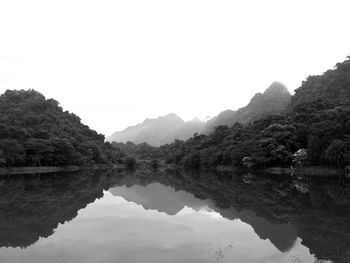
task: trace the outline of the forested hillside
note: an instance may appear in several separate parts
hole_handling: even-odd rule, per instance
[[[159,151],[168,163],[190,167],[209,167],[217,165],[226,165],[255,167],[268,166],[313,165],[329,165],[343,167],[350,164],[350,62],[349,58],[342,63],[338,63],[335,68],[321,75],[309,77],[295,92],[288,107],[288,111],[283,114],[271,115],[261,119],[245,124],[237,122],[231,126],[223,125],[217,126],[213,132],[208,135],[202,135],[196,134],[187,141],[177,140],[173,143],[160,146]]]
[[[279,114],[283,113],[286,109],[290,101],[291,95],[287,89],[284,85],[278,82],[274,82],[262,93],[258,93],[253,96],[248,105],[237,110],[238,111],[227,110],[221,113],[217,116],[209,120],[206,125],[205,133],[213,131],[215,127],[222,125],[232,126],[235,122],[239,122],[245,124],[265,117],[269,115]]]
[[[47,99],[41,94],[33,90],[8,90],[0,96],[0,166],[27,166],[83,164],[90,163],[115,163],[120,161],[123,156],[123,154],[109,144],[104,142],[104,136],[95,132],[81,122],[79,117],[66,111],[64,112],[57,101],[53,99]]]
[[[299,89],[295,90],[295,94],[291,100],[290,109],[293,109],[300,104],[312,102],[316,100],[324,100],[333,105],[333,106],[343,104],[341,102],[348,103],[350,99],[350,62],[349,58],[345,61],[337,64],[334,69],[326,71],[323,75],[309,76],[306,81],[304,81]]]

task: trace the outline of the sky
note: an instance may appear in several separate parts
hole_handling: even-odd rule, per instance
[[[320,74],[333,67],[338,62],[344,61],[350,53],[349,15],[350,1],[295,0],[291,1],[253,0],[238,1],[178,0],[174,1],[158,0],[91,1],[87,0],[34,1],[2,0],[0,4],[0,94],[9,89],[34,89],[60,102],[63,108],[80,116],[83,122],[99,132],[107,135],[150,118],[175,113],[185,120],[214,116],[225,109],[236,109],[247,104],[255,93],[262,92],[275,80],[285,84],[292,94],[309,75]]]

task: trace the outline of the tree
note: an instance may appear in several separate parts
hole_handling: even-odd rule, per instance
[[[313,164],[318,164],[321,158],[322,148],[322,146],[321,141],[318,136],[314,135],[310,135],[308,139],[308,146],[307,150],[309,155],[310,162]]]
[[[25,152],[23,151],[23,147],[17,140],[13,139],[2,139],[4,140],[0,140],[0,149],[4,150],[3,151],[3,154],[5,158],[7,167],[8,166],[19,165],[24,165],[25,163]]]
[[[343,167],[346,155],[346,147],[345,143],[341,140],[340,139],[336,139],[331,142],[326,151],[326,157],[330,164],[336,165],[339,167]]]

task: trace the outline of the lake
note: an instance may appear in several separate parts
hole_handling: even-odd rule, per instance
[[[240,172],[218,174],[207,172],[173,172],[138,170],[133,172],[122,171],[94,172],[77,172],[69,174],[50,174],[3,177],[0,181],[0,262],[12,263],[17,262],[35,263],[42,262],[82,262],[86,263],[99,262],[143,262],[206,262],[210,263],[227,262],[350,262],[350,185],[346,180],[279,178],[266,175]]]

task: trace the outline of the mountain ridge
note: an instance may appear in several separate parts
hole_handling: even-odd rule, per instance
[[[204,122],[195,119],[190,121],[186,122],[174,113],[171,113],[166,115],[155,118],[150,118],[146,119],[141,123],[137,124],[133,126],[130,126],[122,131],[115,132],[111,136],[107,137],[107,141],[114,141],[126,143],[126,142],[131,141],[135,143],[141,143],[146,142],[150,144],[150,145],[159,146],[168,142],[172,141],[173,138],[178,138],[186,139],[193,135],[193,134]]]
[[[176,139],[183,140],[187,140],[195,133],[200,133],[207,134],[214,130],[215,127],[222,125],[232,126],[236,122],[246,123],[252,121],[265,117],[269,115],[280,114],[286,109],[291,97],[291,95],[286,87],[282,83],[275,81],[262,93],[256,93],[247,105],[236,110],[229,109],[221,112],[217,115],[204,122],[196,118],[186,122],[173,113],[156,118],[146,119],[141,123],[128,127],[122,131],[118,131],[107,137],[107,141],[111,142],[115,141],[124,143],[131,141],[137,144],[145,142],[153,146],[158,146],[173,142]]]

